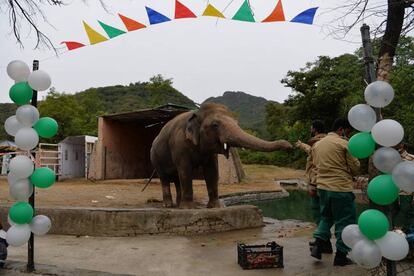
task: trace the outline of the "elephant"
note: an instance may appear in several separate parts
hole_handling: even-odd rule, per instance
[[[164,207],[174,207],[169,183],[174,182],[176,189],[176,205],[181,208],[194,208],[192,181],[195,174],[201,166],[204,175],[209,199],[207,207],[212,208],[220,207],[218,195],[218,161],[217,154],[224,154],[228,159],[230,147],[241,147],[260,151],[291,150],[292,146],[287,140],[279,140],[271,142],[265,141],[247,133],[241,129],[228,108],[221,104],[209,103],[203,103],[198,110],[185,112],[177,116],[164,125],[160,132],[153,142],[150,153],[150,159],[161,181]]]

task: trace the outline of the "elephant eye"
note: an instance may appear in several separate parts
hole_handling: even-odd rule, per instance
[[[216,121],[214,121],[213,123],[212,121],[212,126],[214,129],[218,129],[219,125],[220,124]]]

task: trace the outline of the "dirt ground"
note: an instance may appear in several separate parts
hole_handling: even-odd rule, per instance
[[[99,207],[132,208],[154,206],[160,205],[162,198],[161,187],[158,179],[154,179],[144,192],[140,192],[146,183],[146,179],[124,180],[109,180],[92,182],[84,179],[72,179],[58,182],[48,189],[36,189],[36,207],[43,207],[64,206],[81,207]],[[304,177],[304,171],[272,166],[258,165],[246,165],[244,166],[247,177],[242,183],[229,185],[223,184],[219,184],[219,195],[222,195],[239,192],[272,190],[276,191],[282,189],[273,181],[276,179],[295,179]],[[204,202],[207,198],[207,192],[204,181],[196,180],[193,185],[194,197],[197,202]],[[0,179],[0,201],[3,204],[12,204],[16,201],[10,197],[8,185],[6,179]],[[172,192],[175,193],[175,188],[171,184]]]

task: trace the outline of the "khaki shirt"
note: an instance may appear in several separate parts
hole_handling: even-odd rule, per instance
[[[322,133],[312,137],[309,141],[309,145],[307,144],[301,143],[303,144],[307,146],[308,146],[308,150],[306,151],[308,155],[306,164],[306,168],[305,170],[307,178],[309,185],[317,187],[316,186],[316,168],[312,161],[310,157],[311,150],[314,145],[323,138],[327,135]]]
[[[316,183],[318,189],[340,192],[352,192],[353,188],[353,176],[358,174],[360,164],[358,160],[350,155],[348,151],[348,141],[342,138],[337,133],[330,132],[326,137],[322,139],[313,146],[309,158],[316,168]]]

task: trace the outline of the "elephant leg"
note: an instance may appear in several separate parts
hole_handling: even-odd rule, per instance
[[[203,166],[203,170],[204,176],[206,183],[207,189],[208,191],[209,201],[207,205],[208,208],[217,208],[221,207],[218,197],[218,182],[219,178],[218,169],[218,164],[217,155],[214,155],[207,160]]]
[[[178,177],[174,179],[174,183],[176,188],[176,203],[177,207],[180,206],[181,202],[182,195],[181,186],[178,176],[176,176]]]
[[[190,166],[186,166],[185,168],[181,167],[179,171],[179,180],[181,188],[181,201],[179,207],[181,208],[188,209],[196,207],[193,201],[193,197],[192,176],[192,167]]]
[[[170,186],[170,182],[169,180],[165,178],[161,178],[162,191],[163,195],[163,200],[164,206],[168,208],[172,208],[173,206],[171,191]]]

